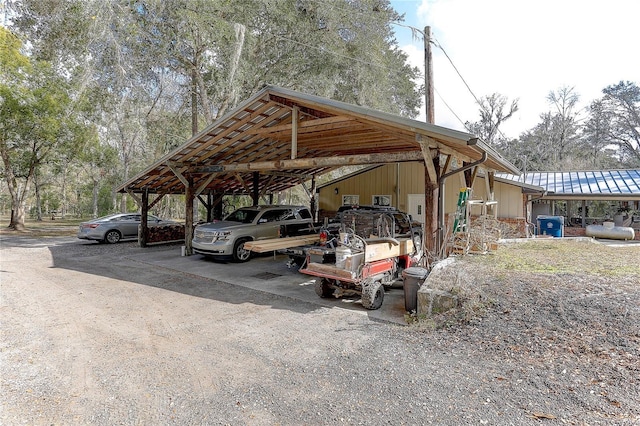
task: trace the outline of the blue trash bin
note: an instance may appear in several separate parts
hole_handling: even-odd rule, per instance
[[[538,235],[546,235],[556,237],[564,237],[564,216],[548,216],[542,215],[537,217],[537,225]]]

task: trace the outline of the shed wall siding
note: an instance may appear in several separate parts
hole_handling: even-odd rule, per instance
[[[360,205],[367,205],[372,204],[372,195],[392,195],[392,205],[403,211],[407,211],[407,204],[408,194],[415,194],[424,193],[424,166],[418,162],[399,163],[399,174],[396,164],[388,164],[327,186],[320,188],[319,193],[319,209],[327,211],[335,211],[340,207],[343,195],[359,195]],[[498,217],[513,218],[522,217],[524,212],[523,199],[520,187],[499,182],[495,182],[494,188],[495,198],[498,202]],[[460,189],[464,182],[459,175],[454,175],[445,180],[445,215],[455,212]],[[486,199],[486,187],[484,177],[477,177],[473,189],[473,199]],[[399,180],[399,190],[396,194],[396,180]],[[338,194],[334,193],[337,187]]]

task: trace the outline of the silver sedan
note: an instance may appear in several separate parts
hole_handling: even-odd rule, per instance
[[[89,221],[80,223],[77,238],[109,243],[116,243],[122,240],[129,239],[136,239],[138,236],[138,228],[141,222],[141,213],[120,213],[102,217]],[[175,223],[172,221],[164,220],[152,215],[148,215],[148,224]]]

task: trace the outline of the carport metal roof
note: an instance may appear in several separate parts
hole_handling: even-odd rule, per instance
[[[272,86],[268,86],[249,99],[118,188],[120,192],[144,192],[163,194],[185,193],[186,175],[192,180],[197,194],[209,190],[226,194],[249,194],[257,176],[253,172],[260,172],[257,178],[261,194],[277,192],[296,185],[311,177],[341,166],[423,160],[426,156],[433,157],[432,150],[469,162],[477,161],[486,153],[488,158],[482,167],[492,171],[518,174],[519,170],[474,135],[349,104]],[[429,174],[436,175],[431,162],[426,161]]]
[[[495,176],[516,182],[542,187],[546,193],[544,198],[551,199],[567,199],[574,198],[588,200],[640,200],[640,170],[628,169],[630,170],[551,172],[531,172],[518,176],[506,174],[499,174]]]

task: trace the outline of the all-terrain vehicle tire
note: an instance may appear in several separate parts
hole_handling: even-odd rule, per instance
[[[317,295],[322,298],[327,298],[332,296],[334,292],[334,291],[333,287],[332,289],[328,280],[324,278],[320,280],[315,282],[314,288]]]
[[[363,286],[361,301],[364,308],[370,310],[375,310],[380,308],[383,302],[384,298],[384,287],[380,281],[376,281],[368,285]]]

